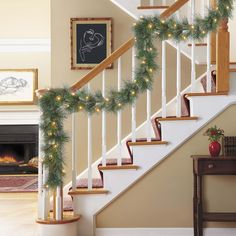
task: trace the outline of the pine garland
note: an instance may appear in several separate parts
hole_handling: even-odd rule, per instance
[[[137,99],[138,95],[151,88],[153,84],[153,74],[157,71],[158,67],[156,61],[157,51],[153,43],[155,39],[164,40],[173,40],[177,42],[189,40],[202,40],[208,33],[216,30],[220,20],[231,17],[233,6],[233,0],[218,0],[218,5],[217,10],[209,9],[207,17],[203,18],[197,16],[193,24],[189,23],[187,19],[178,20],[173,17],[164,20],[157,16],[153,17],[143,17],[135,24],[134,29],[137,53],[136,57],[140,61],[135,73],[135,77],[134,81],[124,81],[124,85],[120,91],[111,90],[107,97],[103,97],[101,91],[93,93],[87,90],[83,89],[73,92],[69,88],[57,89],[49,89],[39,100],[39,104],[42,112],[41,121],[41,128],[43,135],[44,142],[42,149],[44,156],[44,163],[48,170],[48,179],[45,187],[55,188],[62,185],[64,173],[63,150],[65,144],[69,139],[64,130],[63,122],[68,115],[74,112],[84,111],[91,114],[105,110],[109,112],[115,112],[124,108],[125,105],[131,104]]]

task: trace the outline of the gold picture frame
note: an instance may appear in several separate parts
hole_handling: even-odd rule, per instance
[[[94,67],[98,64],[102,62],[105,58],[111,55],[112,47],[112,18],[70,18],[71,40],[71,69],[73,70],[86,69],[90,69]],[[108,68],[112,68],[111,64]]]
[[[36,89],[37,91],[38,85],[38,70],[36,69],[0,69],[0,105],[31,105],[36,104],[37,98],[35,92]]]

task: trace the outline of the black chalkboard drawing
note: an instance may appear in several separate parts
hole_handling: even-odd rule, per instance
[[[107,57],[111,54],[111,18],[72,18],[71,21],[71,69],[89,69],[95,66],[101,62]]]
[[[84,62],[86,61],[85,55],[87,54],[85,53],[91,53],[93,49],[99,47],[103,45],[105,38],[102,34],[98,33],[95,33],[93,29],[89,29],[83,34],[83,38],[81,39],[80,40],[80,45],[79,52],[81,60]]]
[[[37,88],[37,80],[38,70],[36,69],[0,69],[0,105],[5,104],[9,105],[22,104],[26,105],[27,104],[35,104],[36,100],[35,91]]]

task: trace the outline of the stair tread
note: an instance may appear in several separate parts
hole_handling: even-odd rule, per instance
[[[169,143],[166,141],[159,141],[161,140],[152,141],[148,142],[147,140],[143,140],[143,141],[136,140],[136,142],[129,142],[129,144],[128,142],[129,146],[133,146],[146,145],[165,145]]]
[[[170,121],[185,120],[196,120],[199,118],[195,116],[190,117],[188,116],[184,116],[180,117],[172,116],[174,117],[169,117],[163,118],[161,117],[157,119],[160,121]]]
[[[78,189],[74,191],[69,191],[69,193],[67,194],[72,195],[87,194],[105,194],[109,193],[109,191],[102,188],[94,188],[90,190],[86,189]]]
[[[136,169],[136,171],[139,167],[140,166],[129,164],[130,165],[125,164],[127,165],[116,165],[100,166],[97,168],[100,170],[115,170],[130,169]]]
[[[138,6],[137,8],[138,10],[142,10],[157,9],[166,9],[170,7],[166,5],[167,6],[160,6],[162,5],[158,6],[159,5],[153,6],[146,5],[142,6]]]
[[[202,46],[207,46],[207,43],[195,43],[195,46],[199,46],[197,47]],[[191,47],[192,47],[192,43],[189,43],[188,46]]]
[[[207,93],[188,93],[185,95],[186,97],[199,96],[213,96],[224,95],[228,95],[228,92],[209,92]]]

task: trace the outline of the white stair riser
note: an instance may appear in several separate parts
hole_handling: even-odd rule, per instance
[[[123,190],[127,185],[127,183],[130,183],[134,181],[139,175],[139,173],[137,173],[141,170],[129,169],[125,169],[127,170],[107,170],[103,171],[104,181],[104,187],[105,189],[109,189],[110,192],[113,192],[117,194],[121,193]],[[113,183],[117,183],[118,181],[118,185]]]
[[[162,139],[163,141],[167,141],[168,139],[168,142],[177,144],[179,140],[179,142],[180,142],[191,133],[192,130],[197,128],[197,120],[179,120],[175,121],[161,121],[161,127]],[[176,136],[178,136],[178,140],[176,140]]]
[[[206,117],[210,117],[215,116],[218,112],[218,107],[224,107],[229,103],[228,98],[229,97],[224,95],[222,96],[197,96],[189,97],[190,105],[190,114],[191,116]]]

